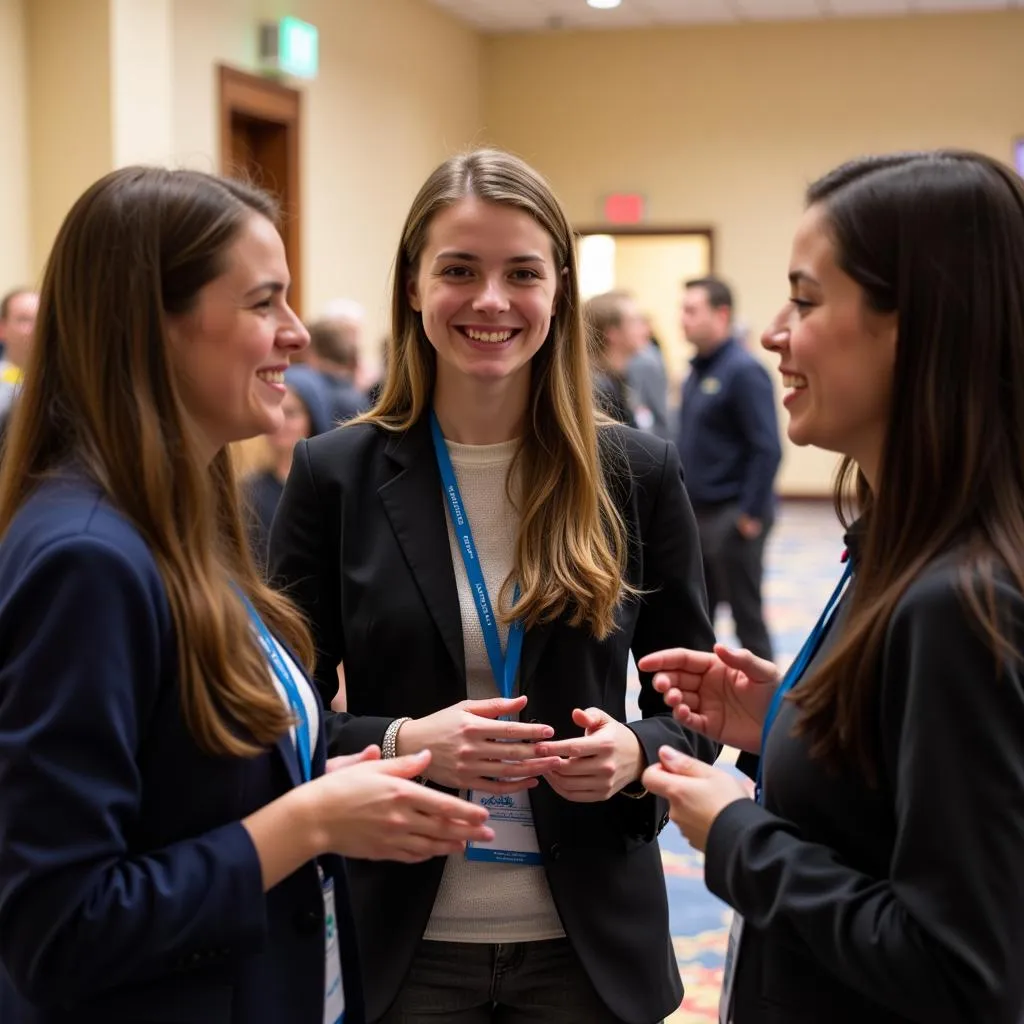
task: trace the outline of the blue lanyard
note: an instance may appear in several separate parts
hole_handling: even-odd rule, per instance
[[[761,755],[758,765],[755,793],[755,798],[759,804],[763,802],[763,769],[768,738],[786,695],[799,682],[819,648],[826,634],[834,613],[852,575],[852,564],[847,560],[843,573],[817,622],[778,687],[769,706],[762,732]]]
[[[477,610],[493,675],[502,697],[509,698],[514,696],[518,668],[521,656],[524,633],[523,623],[519,621],[512,623],[509,629],[506,653],[502,653],[500,637],[472,533],[448,450],[435,413],[431,410],[431,429],[436,456],[445,492],[449,513],[459,544],[470,587],[476,599]],[[515,591],[515,600],[519,594],[518,584]]]
[[[308,782],[311,778],[311,749],[309,717],[304,703],[291,673],[281,657],[278,646],[250,600],[237,586],[236,590],[248,612],[255,633],[274,673],[285,692],[291,709],[297,720],[296,729],[296,745],[303,781]]]

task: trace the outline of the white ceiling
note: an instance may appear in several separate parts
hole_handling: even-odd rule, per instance
[[[614,29],[702,23],[729,23],[749,21],[793,20],[864,16],[904,16],[917,13],[1000,10],[1024,7],[1024,0],[623,0],[618,8],[607,10],[590,9],[585,0],[430,0],[437,6],[485,32],[491,33],[569,29]]]

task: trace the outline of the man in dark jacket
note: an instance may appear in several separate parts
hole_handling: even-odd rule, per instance
[[[697,517],[712,617],[720,600],[729,603],[740,643],[760,657],[772,659],[772,647],[763,616],[761,592],[765,541],[774,520],[773,482],[782,456],[772,382],[763,364],[732,336],[733,298],[729,287],[718,278],[708,277],[686,282],[681,322],[686,339],[696,348],[688,378],[684,381],[677,443],[684,469],[687,488]]]

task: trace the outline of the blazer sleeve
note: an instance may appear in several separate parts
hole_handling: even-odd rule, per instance
[[[652,490],[647,520],[641,522],[643,574],[640,606],[630,650],[637,660],[654,651],[679,646],[711,651],[716,639],[709,617],[696,522],[683,482],[683,473],[675,446],[666,442],[659,446],[663,454],[653,470],[639,476],[638,485]],[[717,758],[720,745],[676,723],[661,694],[653,688],[653,674],[641,672],[639,705],[643,720],[627,723],[637,736],[649,764],[657,762],[659,746],[670,745],[710,764]],[[667,803],[652,795],[637,803],[640,808],[649,803],[648,812],[657,827],[667,811]]]
[[[302,440],[296,446],[292,466],[271,528],[268,561],[268,574],[272,585],[283,591],[300,609],[311,628],[316,658],[313,677],[325,711],[325,731],[330,755],[356,753],[371,744],[380,744],[392,718],[376,716],[357,716],[329,711],[338,689],[337,667],[345,658],[344,621],[341,590],[341,550],[342,508],[329,500],[313,469],[307,441]]]
[[[197,965],[211,958],[260,950],[266,935],[265,904],[258,856],[244,827],[237,822],[144,854],[128,852],[142,799],[138,754],[153,723],[147,719],[167,667],[161,654],[167,641],[154,589],[160,585],[108,541],[80,534],[43,547],[13,581],[6,582],[0,608],[0,908],[0,957],[16,988],[34,1003],[74,1002],[104,990]]]
[[[1024,676],[1019,658],[1001,664],[969,615],[952,576],[915,586],[915,600],[902,602],[890,626],[885,653],[882,700],[887,772],[894,790],[895,842],[888,877],[873,878],[845,864],[841,852],[803,839],[799,828],[747,800],[729,805],[712,824],[706,854],[707,886],[756,926],[799,942],[832,975],[908,1020],[942,1024],[1018,1024],[1024,1003],[1024,973],[1020,969],[1020,951],[1024,946],[1024,891],[1020,874],[1024,856]],[[1024,598],[1007,585],[997,585],[996,597],[1018,652],[1024,645]]]

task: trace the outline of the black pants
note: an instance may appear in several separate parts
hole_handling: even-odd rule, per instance
[[[416,952],[412,967],[394,1004],[375,1024],[621,1024],[599,997],[567,939],[505,944],[454,943],[422,940]]]
[[[757,538],[746,539],[735,526],[740,513],[738,503],[720,505],[695,509],[702,551],[710,614],[713,620],[718,603],[724,601],[730,606],[739,643],[759,657],[773,660],[772,645],[764,622],[762,600],[763,559],[766,539],[773,523],[771,515],[762,520],[762,532]]]

